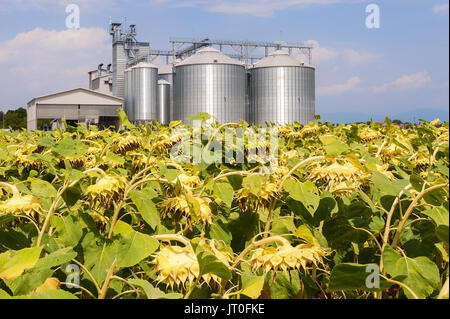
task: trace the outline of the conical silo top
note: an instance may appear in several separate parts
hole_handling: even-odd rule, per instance
[[[146,62],[141,62],[137,64],[132,67],[131,69],[140,68],[156,68],[157,70],[157,66],[154,65],[154,64]]]
[[[305,66],[299,60],[292,56],[287,52],[282,50],[277,50],[266,57],[257,62],[253,65],[253,68],[274,67],[280,67],[291,66],[298,67]]]
[[[160,67],[158,71],[158,74],[172,74],[173,72],[173,67],[181,62],[182,60],[177,58],[173,61],[167,64]]]
[[[174,67],[189,65],[204,64],[225,64],[238,65],[242,66],[244,65],[240,62],[231,58],[220,51],[211,47],[207,47],[200,50],[194,55],[187,58]]]

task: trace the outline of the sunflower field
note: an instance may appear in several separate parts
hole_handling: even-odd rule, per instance
[[[264,169],[269,164],[248,150],[255,146],[245,137],[241,141],[245,147],[243,163],[218,161],[213,163],[173,160],[170,150],[185,137],[178,131],[209,131],[219,135],[232,128],[246,132],[255,129],[243,122],[224,124],[212,123],[193,128],[174,121],[167,127],[156,124],[135,126],[119,111],[122,127],[120,131],[68,126],[65,130],[0,132],[0,298],[165,299],[448,299],[449,281],[449,125],[438,120],[400,128],[386,119],[385,125],[374,123],[336,126],[318,121],[305,126],[298,124],[278,127],[277,166],[269,173]],[[200,145],[188,144],[196,152],[195,147],[208,150],[211,140],[202,140]]]

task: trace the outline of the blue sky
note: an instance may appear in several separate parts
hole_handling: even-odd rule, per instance
[[[138,40],[150,42],[153,49],[168,49],[170,37],[207,37],[221,39],[303,42],[314,46],[313,63],[316,67],[317,106],[315,111],[326,119],[363,120],[372,118],[397,117],[407,120],[436,115],[448,117],[449,95],[449,0],[380,0],[376,1],[352,0],[223,0],[145,0],[141,1],[121,0],[1,0],[0,5],[0,109],[4,110],[26,105],[33,97],[61,90],[87,86],[87,73],[101,63],[111,63],[110,39],[107,30],[110,16],[116,22],[127,16],[127,22],[137,24]],[[67,30],[65,6],[70,3],[79,4],[81,11],[81,30]],[[380,29],[368,29],[365,25],[366,14],[365,9],[370,2],[380,6]]]

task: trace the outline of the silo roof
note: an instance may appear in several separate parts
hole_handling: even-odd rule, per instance
[[[159,68],[158,73],[159,74],[172,74],[173,72],[173,67],[182,61],[179,59],[175,59],[175,60]]]
[[[280,50],[277,50],[266,57],[257,62],[253,65],[253,68],[274,67],[290,66],[299,67],[306,66],[301,62],[297,59],[289,54],[288,52]]]
[[[200,64],[225,64],[238,65],[243,66],[242,63],[229,57],[220,51],[214,48],[210,47],[205,48],[200,50],[194,55],[187,58],[180,63],[175,66],[193,65]]]
[[[137,64],[130,69],[139,68],[156,68],[157,70],[157,66],[156,66],[151,63],[145,62],[141,62]]]

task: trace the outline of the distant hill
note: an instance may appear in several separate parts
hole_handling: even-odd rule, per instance
[[[338,124],[343,123],[366,122],[372,119],[379,122],[384,121],[387,115],[391,120],[399,119],[403,122],[418,122],[419,119],[423,119],[429,121],[431,121],[436,118],[439,118],[443,121],[449,121],[449,110],[437,109],[417,109],[406,112],[387,114],[381,115],[375,114],[371,114],[359,112],[342,112],[324,113],[320,114],[323,121],[327,121]]]

